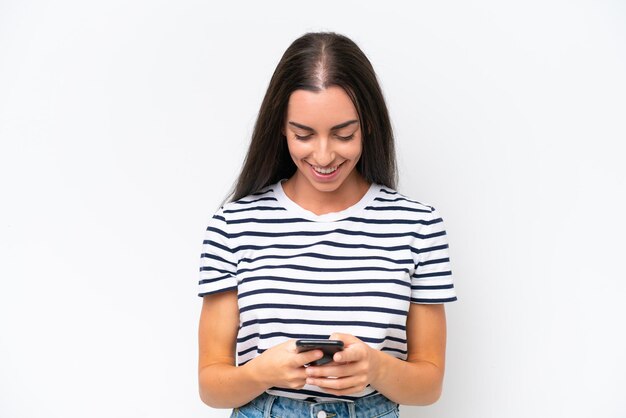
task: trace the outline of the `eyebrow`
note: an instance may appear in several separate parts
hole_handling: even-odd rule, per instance
[[[331,130],[337,130],[345,127],[358,122],[358,120],[351,120],[347,121],[332,127]],[[309,131],[313,132],[314,130],[313,128],[291,121],[287,123],[298,128]]]

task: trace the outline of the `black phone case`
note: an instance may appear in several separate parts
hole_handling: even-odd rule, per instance
[[[310,363],[309,365],[317,366],[329,363],[333,360],[333,355],[337,352],[343,350],[344,345],[342,341],[336,340],[300,340],[296,341],[297,352],[309,351],[315,349],[320,349],[324,353],[323,357]]]

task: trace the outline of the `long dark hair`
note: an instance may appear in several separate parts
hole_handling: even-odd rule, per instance
[[[240,199],[282,179],[291,177],[297,171],[288,150],[287,141],[282,132],[286,118],[289,99],[292,92],[299,89],[319,91],[331,86],[338,86],[344,89],[353,102],[360,120],[363,147],[361,156],[356,168],[368,183],[376,183],[395,189],[397,178],[397,170],[393,134],[386,104],[372,65],[360,48],[350,39],[342,35],[330,32],[306,33],[294,41],[285,52],[275,70],[262,103],[242,170],[231,194],[231,202]]]

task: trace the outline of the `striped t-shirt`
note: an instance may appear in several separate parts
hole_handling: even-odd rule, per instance
[[[373,183],[359,202],[343,211],[317,215],[304,209],[288,198],[279,182],[256,193],[222,206],[209,222],[202,248],[199,289],[199,296],[229,290],[238,291],[239,325],[237,340],[237,365],[243,365],[267,349],[288,339],[326,339],[335,332],[352,334],[373,347],[403,360],[407,358],[406,321],[410,303],[442,303],[456,300],[451,272],[446,233],[442,220],[435,208],[410,199],[388,188]],[[343,399],[350,401],[376,392],[369,386],[359,394],[339,397],[323,392],[319,387],[308,385],[299,390],[275,388],[268,390],[270,394],[300,399],[313,397],[317,400]]]

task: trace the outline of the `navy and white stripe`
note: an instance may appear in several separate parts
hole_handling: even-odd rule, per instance
[[[357,204],[340,212],[318,215],[301,208],[285,195],[279,182],[255,194],[224,205],[209,222],[202,250],[199,289],[199,296],[229,290],[237,290],[240,316],[240,325],[237,341],[237,362],[242,365],[267,349],[288,339],[307,338],[327,338],[334,332],[353,334],[371,346],[401,359],[407,359],[407,349],[405,324],[410,303],[442,303],[456,300],[449,259],[447,238],[442,220],[435,208],[410,199],[393,190],[374,184]],[[313,396],[321,400],[337,398],[313,386],[306,386],[302,390],[296,391],[273,388],[267,393],[301,399]],[[350,400],[373,393],[374,389],[369,387],[361,393],[340,399]]]

